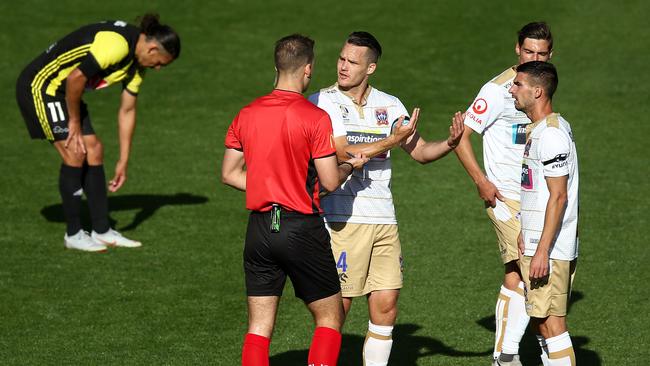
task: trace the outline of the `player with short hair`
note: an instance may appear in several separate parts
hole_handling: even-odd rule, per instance
[[[546,357],[542,359],[545,366],[575,366],[576,362],[571,340],[566,324],[567,307],[575,271],[578,253],[578,188],[579,184],[578,159],[574,138],[569,123],[557,113],[553,113],[552,98],[558,83],[557,72],[553,64],[535,61],[517,66],[517,73],[510,91],[515,100],[515,107],[526,114],[533,123],[526,127],[526,140],[521,177],[521,232],[518,239],[521,255],[520,268],[526,287],[526,309],[533,325],[544,338],[546,346],[544,350]]]
[[[292,280],[296,296],[304,301],[313,316],[316,325],[308,357],[308,364],[334,366],[337,361],[341,340],[340,332],[344,316],[339,282],[327,232],[321,215],[319,192],[321,187],[329,191],[334,190],[354,169],[359,168],[368,160],[360,154],[338,165],[333,144],[331,121],[326,113],[309,102],[302,94],[307,89],[312,75],[314,55],[313,50],[314,41],[302,35],[295,34],[280,39],[275,45],[276,86],[272,93],[257,99],[242,109],[232,122],[227,132],[222,169],[222,179],[225,184],[246,192],[246,208],[251,210],[244,249],[244,266],[248,299],[248,328],[242,352],[242,366],[261,366],[269,364],[268,353],[278,305],[287,276]]]
[[[463,136],[455,152],[460,161],[476,185],[479,195],[485,202],[486,210],[496,232],[502,261],[505,268],[504,280],[499,293],[495,310],[496,325],[495,340],[493,355],[495,365],[521,365],[518,354],[519,344],[525,332],[529,319],[525,312],[524,297],[524,287],[517,263],[518,259],[517,238],[520,228],[518,217],[520,202],[520,167],[525,141],[525,126],[531,122],[525,114],[515,109],[514,100],[508,91],[516,74],[514,66],[508,68],[483,86],[471,105],[464,114],[457,112],[453,119],[463,121],[465,126]],[[530,61],[547,61],[552,57],[553,38],[549,27],[544,21],[525,24],[519,31],[515,51],[518,57],[518,65]],[[473,132],[480,133],[483,140],[483,162],[485,173],[480,167],[475,156],[471,143]]]
[[[391,176],[391,147],[400,146],[415,160],[424,164],[438,159],[449,153],[456,145],[462,133],[462,121],[450,126],[450,137],[445,141],[426,142],[416,130],[419,113],[419,109],[415,108],[409,120],[407,111],[399,99],[370,86],[369,78],[376,70],[382,49],[375,37],[366,32],[353,32],[347,38],[340,53],[337,66],[338,75],[337,83],[313,95],[309,99],[329,114],[332,120],[335,144],[339,159],[345,159],[351,154],[362,153],[372,158],[362,169],[356,170],[341,187],[323,198],[323,208],[332,239],[332,247],[338,267],[345,311],[349,311],[353,298],[366,295],[368,299],[369,325],[363,349],[363,361],[366,366],[387,365],[392,346],[392,332],[397,316],[397,302],[402,282],[402,257],[394,206],[390,188]]]
[[[116,83],[121,83],[123,88],[118,116],[120,151],[120,156],[116,165],[114,178],[109,182],[109,189],[114,192],[124,185],[136,118],[136,101],[146,68],[159,69],[175,60],[180,55],[180,39],[173,29],[166,25],[160,24],[158,15],[145,14],[137,27],[122,21],[106,21],[84,26],[52,44],[23,70],[18,79],[16,87],[16,98],[31,137],[50,141],[62,158],[59,180],[59,188],[62,199],[67,228],[64,240],[66,248],[88,251],[106,251],[106,246],[139,247],[141,243],[124,237],[110,227],[108,216],[108,203],[103,160],[103,147],[91,124],[88,109],[82,98],[84,91],[103,88]],[[83,231],[80,218],[81,197],[85,192],[92,221],[92,236]]]

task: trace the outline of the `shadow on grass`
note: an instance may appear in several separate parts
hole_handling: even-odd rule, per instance
[[[110,211],[116,211],[139,210],[136,214],[132,222],[117,229],[120,231],[127,231],[132,230],[151,217],[155,214],[157,210],[165,206],[176,205],[190,205],[203,204],[207,202],[209,198],[186,193],[179,193],[172,195],[151,195],[141,194],[125,195],[110,197],[108,199]],[[48,221],[55,222],[65,222],[62,205],[61,203],[47,206],[41,209],[41,213]],[[89,214],[86,202],[82,202],[81,220],[84,227],[90,227]],[[111,227],[115,227],[117,223],[115,220],[109,217]]]
[[[541,351],[534,332],[529,327],[521,341],[520,346],[520,358],[523,366],[541,365],[541,361],[540,357]],[[576,336],[572,334],[571,338],[576,358],[576,362],[581,365],[600,366],[602,362],[597,352],[584,348],[590,341],[589,337],[580,336]],[[490,315],[479,320],[476,323],[493,333],[495,332],[495,322],[494,315]],[[577,291],[572,291],[567,311],[570,312],[572,304],[584,298],[584,293]]]
[[[413,366],[417,365],[417,359],[438,354],[454,357],[484,357],[491,354],[492,350],[481,352],[459,351],[447,346],[442,342],[433,338],[415,335],[413,334],[422,327],[415,324],[397,324],[394,329],[393,334],[394,342],[390,358],[392,363],[407,366]],[[338,365],[343,366],[357,366],[362,364],[361,355],[364,341],[364,337],[354,335],[344,334],[342,338],[342,342]],[[297,365],[305,364],[308,356],[308,350],[300,350],[298,351],[290,351],[273,356],[270,360],[272,366]]]

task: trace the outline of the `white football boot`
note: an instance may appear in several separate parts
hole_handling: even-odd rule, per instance
[[[73,249],[90,252],[102,252],[107,250],[106,246],[90,237],[87,232],[81,230],[76,234],[68,237],[67,232],[64,237],[64,245],[66,249]]]
[[[94,231],[92,232],[91,236],[94,240],[107,246],[120,247],[130,248],[134,248],[142,246],[141,242],[129,239],[123,236],[118,232],[110,228],[106,233],[99,234]]]

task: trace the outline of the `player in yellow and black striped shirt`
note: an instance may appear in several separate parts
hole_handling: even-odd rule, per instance
[[[159,24],[158,15],[148,14],[141,18],[139,27],[120,21],[109,21],[83,26],[51,45],[24,69],[17,81],[16,93],[19,106],[32,139],[48,139],[59,153],[63,161],[60,172],[59,184],[67,225],[67,232],[64,238],[66,247],[88,251],[104,251],[107,245],[130,247],[141,246],[139,242],[127,239],[111,228],[108,219],[108,207],[105,175],[103,165],[103,148],[91,125],[87,107],[82,98],[84,91],[99,89],[120,82],[123,88],[118,116],[120,151],[120,157],[116,165],[114,178],[109,182],[109,189],[116,192],[125,182],[131,142],[135,125],[137,96],[146,68],[153,68],[157,70],[175,60],[180,54],[180,39],[173,29],[166,25]],[[80,218],[81,195],[85,192],[91,215],[93,232],[90,236],[82,230]]]

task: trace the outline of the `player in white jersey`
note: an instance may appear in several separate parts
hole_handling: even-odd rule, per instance
[[[493,355],[493,365],[521,365],[518,355],[519,344],[529,320],[525,310],[523,284],[517,263],[519,257],[517,247],[517,236],[520,231],[520,224],[518,219],[520,200],[521,161],[525,142],[525,126],[531,122],[524,113],[515,109],[513,98],[508,91],[516,74],[514,66],[508,68],[483,86],[467,111],[463,114],[457,112],[453,119],[463,121],[465,126],[463,136],[455,152],[477,187],[480,198],[485,201],[486,211],[496,231],[502,261],[505,267],[504,280],[499,293],[495,310],[496,325],[495,340]],[[548,61],[552,54],[552,36],[548,26],[544,21],[526,24],[518,33],[518,39],[515,48],[519,64],[534,60],[541,61]],[[471,145],[471,135],[475,132],[481,134],[483,141],[483,163],[485,172],[480,168]]]
[[[547,358],[543,363],[550,366],[576,366],[575,355],[566,324],[567,305],[570,293],[578,251],[577,227],[578,223],[578,159],[570,125],[558,114],[552,112],[552,97],[557,87],[558,79],[555,67],[549,63],[534,61],[517,66],[517,74],[510,90],[515,100],[515,107],[524,112],[534,122],[527,127],[527,136],[521,174],[521,233],[519,237],[519,248],[522,255],[520,263],[521,272],[526,285],[526,309],[532,324],[545,339]]]
[[[349,311],[353,297],[364,296],[368,297],[369,327],[363,350],[363,362],[365,366],[387,365],[392,345],[392,331],[397,315],[397,301],[402,283],[401,250],[397,229],[397,224],[390,187],[391,173],[390,147],[400,146],[415,160],[421,163],[431,162],[444,156],[456,146],[462,134],[462,121],[451,125],[449,138],[445,141],[427,142],[415,131],[420,109],[415,108],[409,121],[407,111],[399,99],[376,89],[367,84],[369,77],[375,72],[381,52],[379,42],[368,32],[352,32],[341,50],[337,66],[338,76],[336,84],[311,96],[310,100],[329,113],[332,121],[336,148],[340,160],[348,159],[349,154],[361,153],[372,158],[363,169],[355,170],[348,180],[337,190],[324,197],[321,202],[331,236],[333,251],[339,272],[345,311]]]

